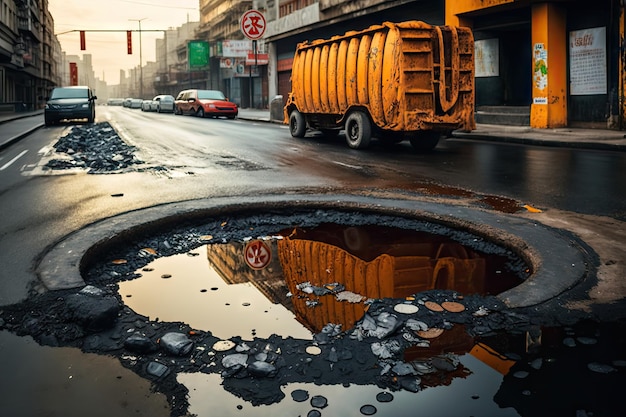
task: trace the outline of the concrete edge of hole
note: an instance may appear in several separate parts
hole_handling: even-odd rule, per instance
[[[69,235],[45,253],[36,267],[38,277],[46,290],[59,290],[85,286],[81,273],[95,259],[117,243],[134,236],[174,226],[182,221],[200,222],[204,219],[223,214],[246,213],[270,210],[287,211],[291,208],[304,209],[343,209],[358,210],[367,213],[406,217],[440,224],[472,233],[515,252],[534,270],[533,274],[523,283],[497,296],[511,308],[533,306],[553,298],[573,287],[586,277],[592,267],[590,249],[567,232],[552,228],[525,218],[454,204],[394,198],[373,198],[364,196],[343,194],[321,195],[295,195],[277,195],[213,198],[170,203],[125,213],[93,223]]]

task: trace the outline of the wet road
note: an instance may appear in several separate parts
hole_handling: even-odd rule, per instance
[[[88,175],[81,173],[45,172],[41,167],[53,156],[51,147],[65,130],[64,126],[42,129],[0,153],[0,255],[2,268],[0,284],[0,305],[15,303],[25,298],[36,281],[34,271],[37,260],[46,249],[70,233],[95,221],[121,213],[162,203],[225,195],[245,196],[250,194],[336,190],[384,193],[423,193],[430,197],[451,197],[480,203],[485,196],[507,197],[545,210],[538,219],[547,224],[565,228],[580,235],[599,252],[602,261],[615,261],[599,272],[610,278],[624,275],[623,224],[618,222],[626,220],[626,154],[531,147],[515,145],[448,140],[430,154],[415,154],[407,143],[388,148],[374,147],[366,152],[350,150],[340,141],[330,141],[318,136],[294,141],[284,126],[244,121],[218,120],[150,113],[121,108],[99,108],[98,121],[109,120],[127,141],[138,148],[138,157],[146,162],[144,171],[110,175]],[[37,365],[37,359],[55,350],[32,345],[27,338],[19,338],[4,331],[0,335],[0,365],[4,370],[14,363],[26,363],[24,378],[0,378],[0,415],[19,415],[26,403],[32,406],[26,416],[54,410],[64,415],[77,415],[110,405],[107,396],[88,402],[58,401],[46,399],[79,398],[86,384],[98,391],[108,390],[105,379],[91,379],[88,371],[92,358],[78,351],[59,353],[69,357],[67,367],[81,372],[65,375],[72,384],[58,382],[59,373]],[[111,362],[107,365],[112,371],[119,386],[143,391],[133,396],[132,403],[143,395],[150,397],[148,385],[137,388],[137,381],[125,374],[123,366]],[[619,300],[625,295],[624,285],[611,281],[612,295],[600,290],[592,296],[600,300]],[[146,410],[146,404],[130,406],[121,402],[115,415],[135,415],[136,409]],[[45,397],[30,384],[38,380],[46,393]]]

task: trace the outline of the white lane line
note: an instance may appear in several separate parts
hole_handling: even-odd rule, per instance
[[[28,150],[24,150],[18,155],[9,161],[4,165],[1,168],[0,166],[0,171],[4,170],[10,166],[25,154],[29,151]]]

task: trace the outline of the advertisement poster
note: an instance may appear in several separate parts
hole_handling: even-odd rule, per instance
[[[535,43],[533,49],[533,82],[535,91],[533,101],[534,104],[547,104],[548,69],[548,52],[543,43]]]
[[[492,77],[499,76],[499,43],[498,39],[487,39],[483,40],[475,40],[475,77]]]
[[[607,94],[607,65],[606,42],[606,27],[600,27],[574,31],[570,32],[569,38],[570,70],[570,95],[584,95]]]

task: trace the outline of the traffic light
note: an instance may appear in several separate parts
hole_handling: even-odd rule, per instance
[[[130,31],[127,31],[127,52],[128,54],[132,54],[132,31],[128,30]]]
[[[85,35],[85,31],[80,31],[80,49],[82,50],[86,50]]]

